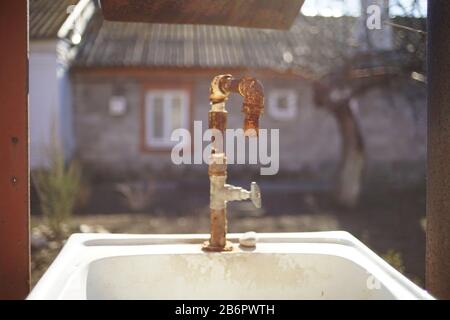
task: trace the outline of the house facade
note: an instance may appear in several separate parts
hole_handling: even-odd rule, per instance
[[[63,0],[59,1],[45,0],[30,0],[29,5],[29,86],[30,150],[30,165],[32,169],[48,166],[48,150],[55,139],[60,140],[66,159],[70,158],[75,147],[73,132],[73,127],[71,93],[70,81],[68,75],[68,69],[72,58],[80,41],[87,23],[95,11],[95,4],[89,0]]]
[[[77,156],[89,171],[106,178],[125,179],[149,176],[199,177],[205,175],[206,165],[175,165],[171,159],[171,151],[175,142],[169,140],[173,129],[184,128],[192,130],[194,121],[201,121],[206,130],[209,107],[209,84],[214,76],[226,73],[238,77],[246,75],[255,77],[263,83],[265,91],[265,111],[260,124],[261,128],[279,129],[279,177],[300,177],[316,181],[330,181],[339,163],[341,141],[339,130],[332,113],[314,105],[312,70],[322,71],[327,65],[338,64],[339,59],[319,34],[324,31],[303,23],[301,19],[288,32],[247,29],[232,27],[105,22],[97,12],[71,67],[70,74],[73,98],[73,121]],[[399,184],[421,181],[425,172],[426,110],[425,86],[410,79],[400,79],[388,87],[375,87],[351,102],[364,139],[367,159],[367,176],[373,181],[386,179]],[[241,98],[233,95],[227,103],[229,128],[242,128]],[[346,34],[339,19],[321,18],[323,28],[335,31],[337,36]],[[259,166],[253,165],[230,165],[230,171],[257,173]]]

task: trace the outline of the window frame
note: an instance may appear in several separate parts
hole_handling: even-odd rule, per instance
[[[192,86],[185,84],[143,84],[141,92],[142,105],[141,112],[141,151],[146,152],[170,152],[176,143],[170,141],[170,129],[172,121],[173,117],[168,116],[169,108],[163,107],[163,115],[164,119],[163,130],[165,137],[163,140],[150,142],[154,138],[149,135],[149,131],[153,129],[152,123],[155,122],[148,119],[152,119],[153,112],[149,113],[148,110],[152,106],[147,103],[148,95],[162,95],[163,99],[163,106],[166,104],[168,99],[172,98],[181,93],[184,98],[181,107],[183,111],[182,120],[184,127],[190,131],[192,131]]]

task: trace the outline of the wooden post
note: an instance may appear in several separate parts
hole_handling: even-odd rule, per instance
[[[427,185],[427,223],[426,286],[430,293],[439,299],[450,299],[450,40],[448,36],[450,32],[450,1],[438,0],[428,0],[428,162]]]
[[[24,0],[0,1],[0,38],[2,42],[2,47],[0,51],[0,299],[24,299],[29,292],[30,264],[29,225],[29,185],[28,162],[28,46],[27,32],[28,1]]]

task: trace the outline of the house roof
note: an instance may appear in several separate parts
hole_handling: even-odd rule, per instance
[[[311,59],[316,51],[311,45],[313,41],[323,55],[330,55],[332,59],[334,53],[325,46],[321,46],[321,39],[310,41],[320,32],[315,25],[309,25],[301,20],[311,20],[301,16],[289,32],[285,31],[219,26],[131,23],[104,21],[98,13],[94,19],[101,20],[98,29],[93,29],[86,31],[86,37],[81,46],[73,66],[84,67],[138,66],[167,67],[202,67],[206,68],[229,67],[264,68],[287,69],[292,67],[294,62],[298,66],[312,63]],[[336,24],[335,29],[344,27],[342,23],[337,23],[337,19],[324,18],[322,26],[332,23]]]
[[[30,39],[34,40],[45,39],[52,39],[57,37],[57,33],[60,28],[70,13],[70,6],[76,4],[79,0],[29,0],[29,27]]]
[[[269,69],[283,72],[287,71],[304,74],[308,72],[316,74],[325,73],[342,63],[348,53],[350,47],[354,46],[354,25],[358,21],[353,17],[327,18],[323,17],[305,17],[300,14],[289,31],[244,28],[223,26],[189,25],[133,23],[104,21],[100,12],[96,12],[85,34],[77,55],[72,65],[79,68],[102,67],[173,67],[232,68]]]

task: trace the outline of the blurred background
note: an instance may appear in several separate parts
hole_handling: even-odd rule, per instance
[[[292,27],[286,31],[218,26],[153,24],[104,21],[97,2],[92,0],[30,0],[30,48],[29,55],[30,149],[32,212],[32,280],[34,285],[72,232],[153,233],[209,233],[209,183],[206,165],[176,165],[172,163],[170,133],[177,127],[192,128],[193,121],[202,121],[206,130],[209,105],[209,83],[214,76],[225,73],[254,76],[263,83],[265,90],[265,110],[260,127],[280,129],[280,170],[276,176],[259,176],[259,165],[229,165],[229,183],[246,187],[254,180],[261,186],[263,207],[256,210],[247,202],[229,203],[229,232],[293,232],[339,230],[349,231],[420,286],[424,284],[425,238],[426,97],[426,0],[306,0]],[[240,128],[242,124],[239,96],[228,101],[229,128]],[[368,7],[375,4],[380,9],[378,22]]]

